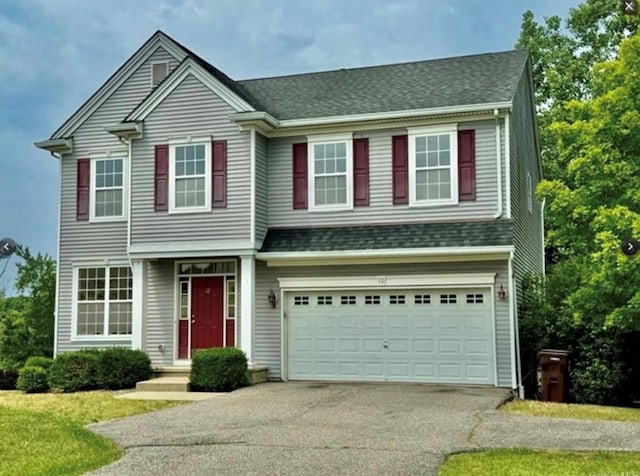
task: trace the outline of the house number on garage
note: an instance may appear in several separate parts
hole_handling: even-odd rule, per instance
[[[384,285],[386,283],[387,279],[387,277],[385,276],[378,276],[377,279],[378,283],[382,285]]]

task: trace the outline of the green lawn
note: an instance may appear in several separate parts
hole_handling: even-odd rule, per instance
[[[592,405],[574,404],[567,404],[544,402],[529,400],[514,400],[502,407],[503,411],[534,416],[543,416],[559,418],[568,418],[598,420],[605,420],[631,422],[635,422],[640,423],[640,409]]]
[[[549,451],[522,449],[500,449],[478,452],[457,454],[449,457],[438,473],[439,476],[483,476],[487,475],[496,476],[569,476],[638,474],[640,466],[640,453],[612,452],[583,452]]]
[[[138,414],[176,405],[181,402],[141,401],[115,399],[110,392],[84,392],[72,394],[36,394],[28,395],[15,392],[0,392],[0,467],[0,475],[43,475],[78,475],[105,465],[121,457],[123,451],[109,440],[96,435],[84,428],[85,424]]]

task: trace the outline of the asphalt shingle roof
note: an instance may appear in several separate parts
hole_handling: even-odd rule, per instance
[[[511,101],[524,69],[528,56],[527,50],[510,51],[416,62],[268,78],[237,81],[246,94],[273,116],[280,120],[395,111]]]
[[[351,250],[369,250],[406,248],[491,246],[512,245],[513,229],[512,220],[501,219],[485,222],[409,224],[338,227],[296,228],[272,228],[268,230],[261,251],[268,252],[340,251]]]

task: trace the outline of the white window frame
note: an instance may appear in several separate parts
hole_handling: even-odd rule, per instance
[[[409,205],[416,207],[428,207],[448,205],[455,205],[459,203],[458,192],[459,187],[458,168],[458,143],[457,138],[458,128],[458,124],[452,124],[411,128],[408,129],[409,180]],[[425,137],[433,135],[444,135],[449,133],[450,139],[450,154],[451,154],[449,167],[451,180],[451,198],[447,199],[429,200],[417,200],[416,191],[416,139],[420,137]]]
[[[309,211],[332,211],[353,210],[353,134],[337,134],[335,135],[329,135],[307,136],[307,156]],[[344,143],[346,150],[346,166],[344,174],[346,175],[346,202],[342,204],[316,205],[315,200],[315,145],[326,144],[337,144]]]
[[[72,273],[72,285],[73,299],[72,297],[71,341],[88,341],[92,342],[117,341],[131,341],[133,337],[133,324],[131,334],[116,334],[112,335],[108,334],[109,304],[108,296],[109,284],[108,286],[110,268],[130,267],[129,263],[125,261],[110,261],[106,264],[104,260],[100,262],[91,261],[73,264]],[[79,270],[89,268],[101,268],[105,269],[105,302],[103,327],[103,334],[95,335],[84,335],[78,334],[78,306],[80,302],[78,298]],[[135,285],[132,281],[132,290]],[[131,302],[133,309],[133,296]],[[123,301],[114,301],[118,303]]]
[[[113,155],[96,155],[90,157],[90,197],[89,201],[90,215],[90,222],[113,222],[124,221],[127,219],[128,205],[128,193],[127,186],[128,182],[127,171],[127,161],[126,154],[115,154]],[[96,192],[101,189],[96,188],[97,182],[96,175],[97,169],[96,162],[106,160],[122,160],[122,177],[123,181],[122,186],[122,211],[121,215],[107,216],[96,216],[95,210],[96,204]],[[111,189],[116,189],[116,186]]]
[[[212,137],[203,137],[169,140],[169,214],[210,212],[212,207],[211,205],[212,181],[211,175],[212,173]],[[203,206],[187,207],[176,207],[175,203],[176,183],[175,165],[176,157],[176,147],[185,146],[196,146],[199,145],[204,145],[205,153],[205,170],[204,174],[205,184],[205,197]]]
[[[531,175],[529,171],[527,171],[526,174],[527,197],[527,204],[528,210],[532,215],[533,211],[533,196],[532,179]]]

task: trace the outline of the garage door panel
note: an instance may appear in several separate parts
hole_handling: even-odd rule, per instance
[[[338,348],[339,352],[360,352],[359,339],[354,338],[350,339],[346,338],[339,338],[338,341]]]
[[[442,290],[356,291],[287,293],[288,306],[287,329],[288,377],[293,380],[331,380],[468,383],[493,384],[495,380],[495,368],[493,344],[493,322],[488,289],[461,290],[448,289]]]
[[[370,352],[381,353],[383,350],[383,340],[379,338],[375,339],[364,338],[363,341],[363,350],[365,353]]]
[[[433,340],[429,339],[413,339],[413,351],[417,353],[434,353],[434,345]]]

